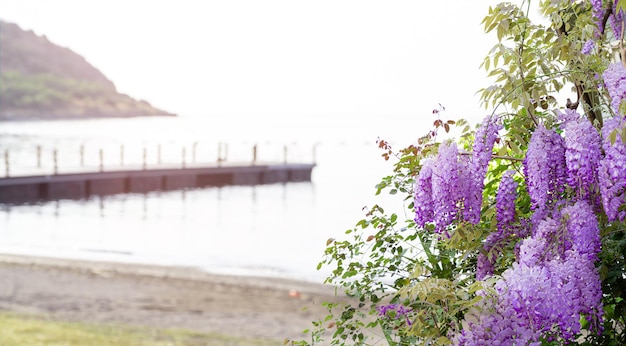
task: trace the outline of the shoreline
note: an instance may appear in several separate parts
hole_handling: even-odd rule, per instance
[[[333,293],[334,287],[302,279],[295,279],[283,277],[239,274],[226,274],[209,272],[197,267],[154,264],[149,264],[115,261],[51,257],[36,255],[27,255],[0,253],[0,266],[9,264],[35,267],[60,269],[105,276],[110,275],[124,275],[150,277],[157,279],[189,280],[209,283],[218,282],[230,285],[249,285],[276,290],[285,289],[297,289],[307,293],[320,294]]]
[[[0,311],[6,311],[42,315],[56,320],[128,325],[158,329],[186,329],[199,332],[280,340],[299,340],[307,337],[301,331],[312,327],[311,323],[325,317],[328,311],[321,304],[328,301],[342,301],[347,298],[335,294],[335,289],[331,286],[283,278],[225,275],[208,273],[196,268],[75,260],[0,254]]]

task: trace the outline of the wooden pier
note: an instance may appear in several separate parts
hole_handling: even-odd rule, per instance
[[[54,174],[50,175],[8,177],[0,179],[0,203],[22,204],[43,201],[66,199],[81,199],[97,196],[127,193],[145,193],[153,191],[163,191],[214,186],[239,185],[251,185],[311,181],[312,170],[316,164],[286,164],[216,165],[195,166],[183,168],[156,168],[136,170],[103,171],[99,172]]]

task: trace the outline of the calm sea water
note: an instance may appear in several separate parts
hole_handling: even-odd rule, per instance
[[[268,125],[261,122],[241,122],[236,119],[213,121],[190,117],[166,118],[149,118],[0,123],[0,150],[9,152],[10,174],[50,174],[53,169],[53,153],[56,149],[59,172],[97,170],[102,150],[105,169],[142,164],[145,149],[147,164],[165,163],[178,164],[182,162],[184,149],[186,162],[216,162],[220,145],[230,161],[249,162],[252,157],[252,146],[257,145],[259,161],[282,161],[286,157],[289,162],[316,162],[311,183],[296,183],[250,186],[213,187],[180,191],[117,195],[78,201],[64,200],[31,205],[0,205],[0,252],[59,257],[198,267],[216,273],[288,277],[312,281],[322,281],[328,271],[316,271],[328,238],[339,238],[363,216],[362,206],[384,202],[374,197],[374,186],[391,168],[381,157],[376,145],[377,136],[386,134],[385,139],[397,139],[398,146],[410,142],[412,134],[387,132],[383,128],[364,124],[299,122]],[[402,200],[387,198],[382,199],[402,212]],[[5,161],[0,164],[0,177],[5,177]],[[41,154],[37,160],[38,146]]]

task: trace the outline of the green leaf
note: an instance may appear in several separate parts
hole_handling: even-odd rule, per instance
[[[616,141],[617,135],[617,128],[610,133],[609,138],[611,145],[614,145]]]
[[[616,6],[616,11],[619,12],[621,10],[625,12],[626,12],[626,0],[618,0]]]

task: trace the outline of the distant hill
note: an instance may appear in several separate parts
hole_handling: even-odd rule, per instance
[[[25,31],[15,24],[0,21],[0,120],[67,119],[106,117],[125,117],[159,115],[173,115],[155,108],[145,101],[138,101],[124,94],[118,93],[113,83],[82,57],[69,49],[55,45],[44,36],[39,36],[31,31]]]

